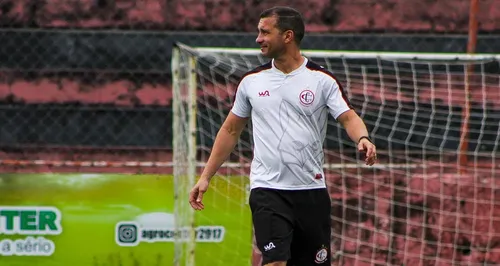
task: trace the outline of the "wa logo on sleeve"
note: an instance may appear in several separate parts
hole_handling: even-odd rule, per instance
[[[14,255],[21,256],[51,256],[55,250],[55,245],[53,241],[43,236],[58,235],[62,233],[61,221],[62,217],[61,213],[56,207],[43,207],[35,206],[31,207],[25,206],[21,207],[9,206],[0,206],[0,256],[10,256]],[[23,235],[27,237],[23,239],[11,239],[10,237],[15,235]]]

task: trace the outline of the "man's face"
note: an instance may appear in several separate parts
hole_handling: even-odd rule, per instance
[[[256,41],[260,46],[262,55],[270,58],[274,58],[280,55],[283,51],[284,46],[285,42],[283,34],[279,30],[276,26],[277,19],[275,16],[260,19],[258,26],[258,35]]]

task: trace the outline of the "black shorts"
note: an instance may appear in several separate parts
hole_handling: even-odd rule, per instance
[[[251,191],[249,200],[255,233],[256,243],[263,256],[263,264],[280,261],[288,261],[287,266],[330,265],[331,257],[330,245],[331,229],[331,201],[327,189],[291,190],[280,190],[264,188],[256,188]]]

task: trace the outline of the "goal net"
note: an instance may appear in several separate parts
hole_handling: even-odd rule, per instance
[[[370,167],[363,164],[363,154],[358,153],[355,145],[336,121],[329,118],[327,136],[324,145],[326,178],[332,201],[332,252],[334,265],[425,265],[500,264],[500,191],[497,187],[500,164],[500,55],[492,55],[379,53],[357,52],[303,51],[304,55],[333,72],[341,83],[356,111],[364,120],[378,149],[379,163]],[[231,107],[236,87],[242,75],[253,68],[268,61],[257,49],[197,48],[176,44],[172,64],[174,75],[174,165],[176,185],[176,226],[194,229],[204,224],[214,226],[224,224],[225,239],[212,248],[193,238],[187,241],[178,241],[176,253],[179,265],[186,262],[195,265],[198,260],[210,261],[212,265],[246,263],[250,260],[252,245],[252,224],[247,204],[249,167],[252,157],[251,122],[244,132],[236,148],[213,181],[205,199],[206,210],[195,213],[191,211],[187,202],[188,194],[207,160],[216,135]]]

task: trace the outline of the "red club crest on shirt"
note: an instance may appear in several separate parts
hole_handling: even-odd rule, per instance
[[[314,93],[310,90],[303,90],[299,95],[299,99],[302,105],[308,106],[312,104],[314,100],[315,96]]]

